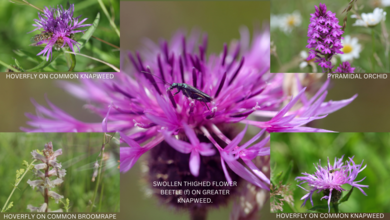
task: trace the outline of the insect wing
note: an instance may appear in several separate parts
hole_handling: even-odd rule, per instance
[[[205,102],[209,102],[213,99],[210,96],[203,92],[199,90],[194,87],[187,85],[186,84],[187,88],[182,88],[182,89],[186,94],[186,96],[199,101]]]

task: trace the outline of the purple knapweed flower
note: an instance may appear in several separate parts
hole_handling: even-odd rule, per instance
[[[319,63],[320,66],[325,69],[332,69],[330,61],[334,54],[344,54],[341,50],[343,48],[341,42],[341,37],[343,33],[339,24],[339,22],[334,13],[327,11],[327,8],[325,4],[320,3],[319,7],[315,6],[315,13],[311,14],[310,23],[308,28],[308,32],[307,36],[309,37],[308,42],[307,48],[310,48],[309,56],[308,59],[312,59],[316,58],[315,62]]]
[[[304,201],[301,207],[305,205],[306,202],[309,198],[313,207],[313,203],[312,196],[314,192],[323,192],[325,196],[320,199],[328,199],[328,212],[330,212],[330,202],[334,203],[338,202],[342,195],[342,191],[347,191],[341,187],[344,184],[348,184],[359,189],[365,196],[366,194],[361,187],[368,187],[368,185],[362,185],[357,183],[363,181],[366,177],[358,181],[354,181],[357,177],[358,173],[365,169],[367,165],[362,167],[363,163],[357,164],[353,161],[353,157],[343,163],[343,156],[339,159],[335,158],[333,166],[329,163],[329,157],[327,166],[321,167],[321,161],[315,166],[317,171],[313,174],[301,173],[306,176],[300,177],[296,177],[296,181],[300,182],[298,186],[308,192],[308,193],[300,199]],[[300,186],[305,183],[309,184],[310,189],[308,190]]]
[[[336,70],[335,72],[338,73],[354,73],[355,68],[351,67],[350,63],[347,61],[345,62],[344,62],[341,64],[340,65]]]
[[[81,15],[77,17],[73,17],[74,8],[74,4],[71,4],[69,8],[64,10],[62,6],[55,8],[50,8],[45,7],[42,15],[38,12],[39,19],[33,19],[37,23],[32,25],[37,28],[32,31],[28,33],[38,30],[43,30],[41,34],[34,36],[34,41],[36,41],[36,45],[46,44],[45,48],[39,53],[36,55],[46,55],[46,61],[51,57],[53,48],[57,50],[63,47],[68,46],[74,53],[74,45],[78,48],[79,43],[74,40],[74,33],[84,32],[86,30],[75,30],[83,27],[91,26],[91,24],[82,24],[88,19],[86,18],[79,22]]]
[[[212,54],[206,57],[207,41],[206,37],[198,44],[198,32],[191,34],[187,39],[182,32],[177,33],[170,43],[162,40],[159,45],[147,40],[147,48],[139,53],[128,53],[131,66],[123,66],[114,79],[103,81],[82,78],[81,85],[63,81],[59,84],[73,95],[89,103],[86,107],[103,118],[103,123],[85,123],[73,118],[48,101],[51,110],[33,102],[37,109],[38,115],[26,114],[32,120],[27,123],[35,128],[21,128],[25,132],[83,132],[120,131],[122,140],[130,146],[121,148],[121,171],[126,172],[133,166],[140,156],[149,151],[160,161],[170,161],[155,168],[159,169],[174,162],[181,169],[180,173],[190,175],[197,181],[203,178],[217,176],[222,172],[229,182],[237,175],[257,186],[269,189],[269,179],[251,162],[255,157],[269,155],[269,149],[264,145],[269,142],[267,136],[261,137],[264,132],[323,132],[327,130],[303,126],[314,120],[320,119],[352,102],[356,97],[340,101],[325,101],[329,80],[313,96],[306,92],[297,76],[293,83],[297,85],[296,95],[292,97],[284,90],[286,74],[269,72],[270,64],[270,36],[268,30],[255,34],[250,46],[248,29],[241,29],[241,40],[233,42],[229,48],[225,44],[220,54]],[[245,144],[239,145],[247,129],[237,135],[235,128],[238,123],[252,125],[262,129],[253,139]],[[219,157],[220,170],[210,174],[204,163]],[[168,87],[174,83],[181,84],[181,93],[173,94]],[[211,101],[204,101],[204,95],[188,89],[189,85],[210,96]],[[169,158],[178,153],[184,159]],[[257,140],[267,140],[259,145],[253,142]],[[158,170],[158,176],[167,171],[168,167],[163,171]],[[193,95],[193,99],[186,97]],[[164,151],[158,150],[163,147]]]

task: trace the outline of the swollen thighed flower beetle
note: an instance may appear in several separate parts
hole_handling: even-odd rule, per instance
[[[178,94],[181,90],[186,97],[205,103],[206,107],[210,110],[207,104],[206,103],[210,102],[212,101],[212,97],[211,97],[205,93],[196,88],[185,83],[172,83],[171,85],[167,83],[163,80],[160,78],[165,84],[169,85],[171,86],[166,90],[169,91],[170,91],[174,89],[175,87],[177,90],[177,91],[174,95]],[[149,72],[143,71],[141,72],[146,73],[153,75],[154,77],[155,75]]]

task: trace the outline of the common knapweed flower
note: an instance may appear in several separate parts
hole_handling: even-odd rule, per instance
[[[309,37],[308,42],[307,48],[310,48],[308,60],[316,58],[315,62],[316,61],[323,69],[332,69],[333,67],[330,60],[336,54],[342,54],[341,48],[342,50],[341,37],[343,33],[340,25],[338,20],[335,15],[335,14],[328,10],[325,4],[320,3],[319,7],[315,6],[316,13],[311,14],[310,23],[308,28],[308,32],[307,36]]]
[[[367,165],[362,167],[363,163],[357,164],[353,161],[353,157],[343,163],[343,156],[339,159],[335,158],[333,166],[329,163],[329,157],[327,166],[321,167],[321,159],[316,166],[316,171],[314,174],[302,173],[305,176],[301,177],[296,177],[296,181],[300,182],[298,186],[308,192],[306,195],[301,198],[301,200],[305,199],[302,205],[303,207],[309,198],[313,207],[313,203],[312,196],[314,192],[323,192],[324,196],[320,199],[328,199],[328,212],[330,212],[330,203],[337,203],[340,199],[343,191],[347,191],[341,187],[344,184],[348,184],[358,189],[365,195],[367,195],[361,187],[368,187],[368,185],[357,184],[365,179],[365,177],[358,181],[354,181],[357,177],[358,173],[365,169]],[[308,190],[300,186],[305,183],[309,184],[310,189]]]
[[[305,127],[308,122],[321,118],[347,105],[354,100],[356,96],[346,100],[325,102],[329,80],[324,83],[322,87],[309,97],[299,80],[292,80],[298,90],[293,98],[285,89],[284,79],[290,74],[274,74],[269,72],[270,64],[270,36],[268,30],[255,34],[251,45],[248,29],[241,29],[241,39],[232,43],[230,47],[225,44],[221,53],[206,56],[207,38],[205,37],[198,43],[199,33],[194,32],[187,38],[182,32],[178,32],[170,43],[163,41],[157,44],[147,40],[147,47],[140,52],[127,54],[132,66],[123,66],[112,81],[104,81],[83,79],[80,84],[61,82],[61,86],[77,97],[90,103],[86,107],[102,117],[104,123],[85,123],[75,119],[48,101],[51,110],[35,103],[38,112],[37,116],[29,114],[31,128],[21,128],[28,132],[50,131],[62,132],[111,131],[121,131],[121,139],[129,145],[120,149],[120,171],[127,172],[145,152],[149,152],[147,166],[147,182],[160,181],[226,181],[234,184],[243,179],[260,188],[269,189],[270,179],[253,161],[260,156],[269,156],[269,135],[263,135],[267,132],[326,132],[327,130]],[[247,126],[239,134],[236,127],[237,123],[256,126],[261,129],[255,136],[245,143],[240,144],[246,132]],[[178,206],[177,195],[163,196],[156,191],[156,195],[163,198],[164,203]],[[227,201],[227,195],[209,195],[213,202],[213,206],[217,206]],[[198,204],[180,204],[180,206],[192,209],[198,209]],[[168,88],[175,83],[180,86],[180,90],[172,91]],[[229,185],[222,189],[230,189],[232,193],[235,188]],[[176,186],[163,189],[187,189]],[[203,93],[211,98],[205,101]],[[262,117],[262,122],[256,117]],[[159,186],[152,189],[159,190]]]
[[[74,4],[71,4],[69,8],[64,10],[62,6],[57,6],[57,8],[50,8],[45,7],[42,15],[38,12],[39,19],[35,19],[36,24],[32,24],[37,28],[32,31],[28,33],[38,30],[42,30],[41,34],[35,35],[33,39],[36,43],[36,45],[46,44],[45,48],[39,53],[36,55],[46,55],[46,61],[52,56],[52,50],[53,48],[57,50],[64,47],[69,47],[74,53],[74,45],[78,48],[79,43],[74,40],[74,34],[85,31],[86,30],[75,30],[83,27],[91,26],[91,24],[82,24],[88,19],[86,18],[79,22],[81,15],[77,17],[73,17],[74,8]]]
[[[31,153],[34,159],[43,162],[34,166],[35,170],[35,176],[39,178],[38,180],[28,180],[27,182],[33,189],[37,188],[37,189],[43,196],[45,202],[39,207],[35,207],[31,205],[28,205],[28,209],[33,212],[46,212],[51,211],[48,209],[49,201],[49,197],[51,197],[57,202],[65,197],[51,190],[55,187],[63,183],[63,179],[66,174],[66,170],[61,168],[61,163],[58,164],[57,157],[62,154],[62,150],[60,149],[53,151],[53,146],[51,142],[46,144],[45,143],[45,147],[41,154],[35,150]],[[58,210],[53,212],[63,211],[62,210]],[[54,180],[53,177],[57,177]]]

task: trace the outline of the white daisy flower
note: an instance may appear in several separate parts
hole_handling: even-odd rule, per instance
[[[362,45],[358,44],[358,39],[354,37],[355,38],[350,38],[352,37],[348,35],[343,38],[345,39],[341,39],[341,44],[342,42],[343,48],[341,49],[343,52],[343,54],[339,54],[340,57],[342,62],[344,62],[349,60],[353,60],[355,58],[359,58],[359,55],[361,51],[361,46]]]
[[[390,0],[371,0],[370,5],[376,7],[386,7],[390,6]]]
[[[273,30],[279,28],[280,28],[280,22],[281,16],[277,15],[276,15],[271,14],[271,18],[270,23],[271,30]]]
[[[313,69],[313,72],[317,72],[317,67],[315,63],[314,62],[315,58],[310,60],[307,60],[308,56],[308,53],[306,51],[302,51],[301,50],[300,55],[303,61],[299,64],[300,69],[304,69],[306,67],[310,65]]]
[[[301,25],[302,19],[302,18],[299,12],[297,11],[295,11],[291,14],[286,14],[281,16],[279,23],[280,29],[286,33],[290,33],[294,27]]]
[[[371,13],[362,13],[361,16],[361,20],[360,18],[356,20],[356,22],[352,25],[354,26],[358,26],[371,27],[375,26],[383,20],[384,22],[386,18],[386,13],[383,9],[379,8],[375,8],[373,12]],[[354,14],[350,17],[354,18],[357,18],[357,15]]]
[[[387,7],[390,6],[390,0],[381,0],[381,4],[383,7]]]

